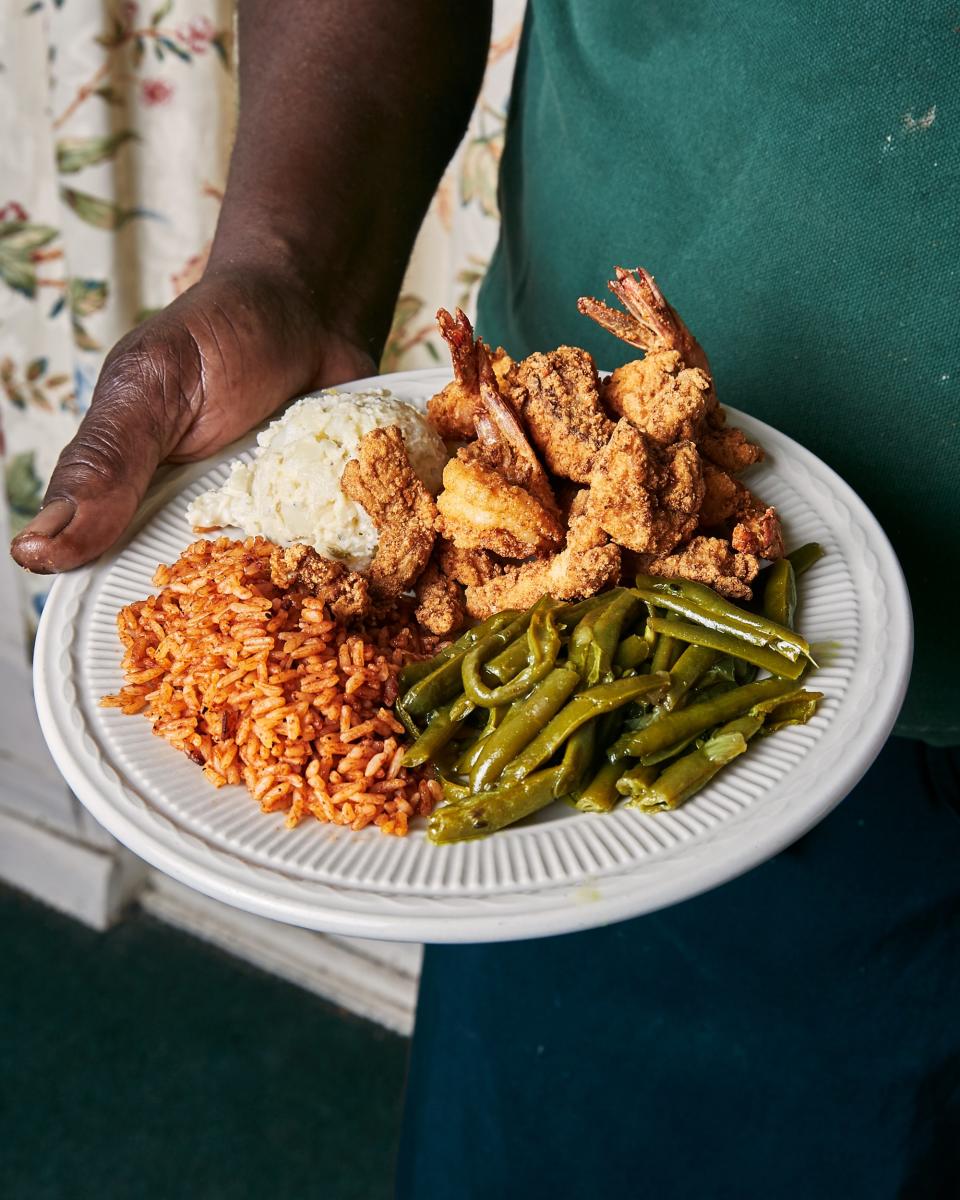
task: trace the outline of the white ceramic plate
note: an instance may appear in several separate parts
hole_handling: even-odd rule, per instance
[[[623,809],[608,815],[582,814],[556,804],[533,820],[486,839],[441,848],[428,843],[421,827],[400,839],[305,821],[293,831],[285,828],[282,814],[263,814],[242,788],[212,789],[192,762],[151,733],[147,720],[98,707],[98,699],[121,686],[121,652],[114,621],[119,607],[147,594],[158,562],[172,562],[194,536],[185,519],[186,504],[199,492],[224,480],[228,460],[254,447],[253,434],[212,461],[169,472],[155,487],[127,540],[111,556],[56,581],[40,624],[35,663],[36,703],[47,742],[66,780],[97,820],[131,850],[178,880],[237,907],[291,924],[342,934],[386,939],[455,942],[511,940],[583,929],[642,914],[715,887],[769,858],[814,826],[850,791],[880,750],[899,712],[909,672],[912,637],[910,606],[899,565],[881,528],[853,491],[828,467],[789,438],[732,409],[730,419],[766,447],[768,459],[750,473],[749,483],[782,513],[789,546],[819,540],[828,553],[802,580],[801,629],[810,641],[835,643],[814,683],[827,697],[812,722],[762,740],[677,813],[650,816]],[[446,370],[427,370],[354,382],[345,391],[380,385],[420,404],[448,380]]]

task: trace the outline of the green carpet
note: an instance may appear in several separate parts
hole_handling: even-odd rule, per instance
[[[190,1200],[374,1200],[391,1195],[407,1042],[137,913],[106,934],[97,934],[10,891],[0,889],[0,1196],[5,1200],[167,1198]]]

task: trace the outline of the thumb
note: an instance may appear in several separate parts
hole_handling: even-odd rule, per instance
[[[39,574],[70,570],[94,559],[119,538],[131,520],[161,459],[178,438],[180,424],[189,422],[189,404],[180,387],[148,352],[119,350],[106,362],[88,411],[73,440],[62,450],[39,513],[11,543],[12,557],[22,566]],[[172,404],[169,397],[172,385],[175,395]]]

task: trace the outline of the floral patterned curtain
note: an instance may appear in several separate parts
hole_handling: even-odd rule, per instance
[[[35,514],[56,458],[86,407],[105,352],[128,329],[190,286],[203,271],[224,186],[235,117],[232,0],[159,0],[105,4],[100,0],[10,0],[0,17],[0,111],[5,115],[0,140],[0,451],[11,534]],[[497,236],[496,178],[524,0],[497,0],[488,72],[466,137],[438,190],[415,248],[382,364],[385,371],[428,365],[443,357],[432,319],[437,306],[458,303],[469,311]],[[39,614],[47,584],[19,572],[30,622]]]

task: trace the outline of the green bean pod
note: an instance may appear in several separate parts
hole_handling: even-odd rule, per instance
[[[660,704],[663,711],[668,712],[679,706],[686,697],[689,692],[721,657],[719,652],[708,647],[693,644],[687,645],[670,670],[670,684]]]
[[[641,601],[633,592],[623,589],[605,606],[593,609],[580,620],[572,631],[568,653],[570,663],[580,674],[585,685],[594,686],[607,676],[611,670],[624,626],[641,606]]]
[[[415,684],[432,672],[436,667],[438,655],[433,658],[414,661],[409,663],[400,670],[397,682],[399,695],[404,695]],[[450,651],[453,646],[445,648]],[[447,652],[442,650],[441,654]]]
[[[825,552],[820,544],[812,542],[804,545],[791,552],[787,556],[793,567],[796,576],[800,576],[824,556]]]
[[[587,775],[593,763],[598,732],[598,720],[594,719],[582,726],[567,741],[560,767],[560,775],[557,782],[557,797],[570,795],[578,789]]]
[[[677,808],[709,782],[721,768],[746,751],[749,740],[756,734],[763,724],[763,717],[747,714],[726,725],[700,747],[669,765],[654,781],[638,786],[627,803],[629,807],[636,807],[648,812],[665,811]]]
[[[669,580],[640,575],[637,578],[637,591],[649,604],[666,609],[688,619],[720,632],[731,633],[758,646],[767,646],[793,661],[801,657],[809,657],[810,645],[798,633],[755,613],[737,607],[706,586],[684,580]]]
[[[471,791],[478,792],[494,784],[500,776],[504,766],[512,760],[536,737],[537,733],[566,703],[579,684],[579,676],[567,667],[557,667],[539,683],[527,697],[514,703],[505,719],[495,732],[483,740],[483,749],[476,759],[470,774]]]
[[[436,759],[439,753],[457,734],[463,722],[474,710],[475,705],[466,697],[462,695],[455,700],[438,710],[416,740],[406,751],[403,757],[403,766],[410,768],[419,766]]]
[[[482,665],[485,656],[492,657],[499,649],[499,641],[489,650],[486,642],[478,644],[466,656],[463,666],[463,681],[465,694],[478,706],[491,708],[508,704],[526,694],[553,669],[561,648],[561,642],[551,609],[539,602],[532,611],[526,631],[527,653],[527,664],[509,681],[491,689],[482,680]],[[507,637],[514,627],[510,625],[505,631],[491,636],[488,642]]]
[[[655,781],[659,774],[659,768],[655,766],[638,764],[633,766],[628,769],[625,763],[607,763],[608,767],[615,769],[619,768],[619,773],[615,787],[618,800],[625,796],[633,800],[645,793],[648,787]]]
[[[561,768],[557,767],[533,774],[518,783],[486,791],[435,809],[428,819],[428,839],[437,844],[443,844],[485,836],[516,822],[547,806],[554,801],[556,784]]]
[[[773,674],[796,681],[804,672],[808,663],[799,659],[792,661],[767,647],[757,646],[739,639],[738,635],[720,631],[685,621],[651,617],[648,622],[655,631],[665,636],[740,658]]]
[[[445,650],[432,661],[440,663],[430,674],[420,680],[402,697],[400,702],[405,712],[414,720],[425,718],[429,713],[438,709],[462,692],[462,668],[464,659],[476,643],[491,634],[495,634],[517,619],[520,614],[513,611],[506,611],[495,615],[462,636],[454,645],[456,649],[453,654],[447,655]]]
[[[613,763],[606,761],[601,764],[587,784],[575,795],[574,802],[578,810],[592,812],[611,812],[622,797],[618,788],[618,782],[623,774],[628,770],[627,764],[623,762]]]
[[[795,682],[779,678],[771,678],[741,686],[709,700],[696,703],[668,714],[639,730],[626,733],[607,751],[610,762],[632,757],[644,761],[646,756],[658,753],[682,741],[749,712],[752,707],[766,700],[786,696],[800,691]]]
[[[614,657],[613,664],[614,668],[621,670],[632,670],[642,665],[649,659],[651,651],[651,643],[641,634],[631,634],[621,640]]]
[[[506,781],[517,781],[524,778],[550,759],[563,743],[588,721],[604,713],[613,711],[643,695],[662,693],[669,682],[669,676],[663,673],[631,677],[600,684],[576,695],[565,707],[560,710],[515,759],[503,769],[502,778]]]
[[[797,604],[796,575],[791,561],[785,557],[776,561],[765,573],[766,579],[763,594],[763,614],[773,621],[788,627],[793,627]]]
[[[651,673],[666,672],[670,671],[680,653],[682,648],[674,639],[661,635],[657,635],[653,647],[653,652],[651,662]],[[649,632],[656,634],[656,629],[649,623],[655,615],[654,610],[651,608],[646,627]]]

